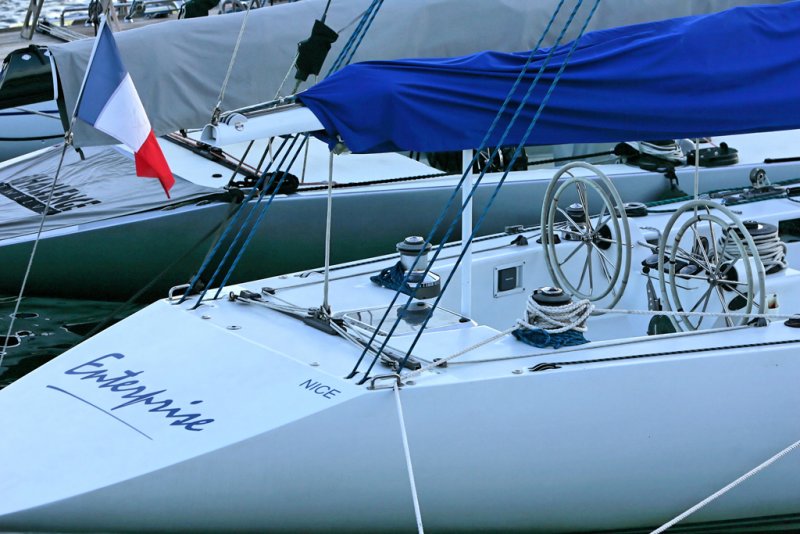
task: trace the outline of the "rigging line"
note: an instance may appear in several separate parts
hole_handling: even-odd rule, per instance
[[[330,5],[332,0],[328,0],[325,8],[321,18],[321,22],[325,22]]]
[[[650,534],[659,534],[665,531],[692,514],[704,507],[751,477],[762,471],[795,449],[800,446],[800,439],[792,444],[727,485],[669,521]]]
[[[259,190],[262,185],[271,166],[274,162],[273,158],[269,163],[258,181],[250,190],[241,203],[235,215],[230,221],[227,227],[218,240],[190,282],[189,286],[177,304],[183,303],[193,291],[197,283],[204,272],[211,262],[216,253],[220,248],[231,231],[243,213],[245,208]],[[285,138],[279,147],[276,156],[281,153],[288,140]]]
[[[246,159],[251,149],[255,144],[255,140],[251,140],[248,144],[245,151],[239,159],[234,171],[227,184],[228,187],[231,187],[234,180],[239,174],[239,172],[246,164]],[[260,175],[261,171],[261,168],[269,153],[274,139],[274,137],[270,137],[256,167],[254,168],[250,167],[256,175]]]
[[[382,6],[384,0],[379,0],[375,8],[370,15],[365,27],[350,50],[349,55],[343,66],[346,66],[350,64],[364,37],[367,33],[373,22],[375,17]]]
[[[217,119],[220,113],[221,108],[225,93],[239,49],[243,35],[252,6],[252,2],[249,3],[242,22],[232,55],[221,89],[217,104],[212,112],[212,123],[216,124]]]
[[[486,146],[500,119],[507,107],[516,89],[526,73],[536,51],[541,45],[565,1],[561,0],[554,11],[539,39],[536,46],[529,55],[526,62],[499,109],[472,160],[469,165],[464,171],[457,185],[428,235],[426,242],[430,242],[440,226],[463,186],[468,174],[472,172],[472,167],[478,159],[481,151]],[[461,208],[462,213],[470,201],[485,175],[489,167],[485,167],[475,180],[471,191]],[[375,340],[376,331],[361,354],[348,378],[354,377],[357,373],[358,368]],[[447,241],[458,221],[457,217],[452,223],[440,245],[434,253],[434,260],[436,259]],[[411,272],[418,263],[424,251],[420,250],[411,266],[403,279],[400,288],[407,284]],[[390,311],[399,298],[399,290],[394,296],[379,323],[378,327],[382,326],[387,318]],[[360,383],[366,381],[369,373],[379,357],[380,353],[388,342],[388,337],[376,354],[364,377]],[[551,47],[550,51],[544,61],[539,73],[539,76],[549,62],[556,47]],[[567,22],[556,42],[560,42],[570,22]],[[396,321],[394,327],[390,330],[389,338],[398,325]],[[507,127],[506,132],[510,130],[513,124],[513,120]],[[582,2],[580,1],[573,12],[572,17]],[[490,160],[495,157],[496,151],[490,155]],[[411,302],[410,298],[406,303],[406,307]],[[429,271],[429,267],[424,274],[425,276]]]
[[[77,116],[78,106],[81,101],[85,90],[86,80],[89,74],[89,68],[87,67],[81,86],[79,90],[75,108],[72,111],[68,127],[65,133],[61,154],[41,218],[26,269],[11,317],[8,330],[0,354],[0,369],[2,369],[2,364],[8,349],[8,345],[15,321],[24,293],[36,253],[48,212],[49,212],[56,185],[62,168],[66,153],[67,147],[71,145],[74,126]],[[105,16],[101,15],[101,30],[106,21]],[[90,62],[93,57],[97,43],[96,38],[93,47]]]
[[[326,78],[341,67],[344,58],[364,28],[366,23],[375,7],[381,0],[373,0],[369,7],[364,12],[360,19],[358,24],[353,32],[326,74]]]
[[[2,369],[3,362],[8,348],[11,334],[20,306],[32,267],[47,215],[50,210],[51,203],[59,176],[62,168],[67,148],[69,145],[65,138],[60,158],[45,205],[37,231],[36,235],[23,278],[18,296],[15,303],[14,309],[10,317],[10,321],[0,355],[0,369]],[[71,132],[72,126],[70,126],[70,130],[67,134],[68,139]]]
[[[333,172],[333,153],[332,150],[329,155],[327,206],[325,245],[324,260],[325,258],[324,271],[323,302],[322,307],[326,314],[330,314],[329,298],[330,255],[332,212],[332,194]]]
[[[196,309],[201,303],[208,290],[214,283],[228,258],[232,254],[252,217],[266,193],[274,184],[275,178],[279,171],[275,171],[270,178],[266,185],[263,185],[263,179],[259,181],[262,185],[259,195],[254,205],[250,207],[250,211],[240,224],[237,232],[202,292],[195,305],[192,309]],[[294,137],[291,143],[278,166],[278,170],[282,166],[298,137]],[[267,170],[262,177],[266,178]],[[243,201],[242,208],[246,205]],[[223,242],[221,237],[220,242]]]
[[[30,114],[56,120],[60,120],[59,114],[53,114],[31,109],[20,107],[14,107],[13,109],[22,112],[26,114]],[[58,137],[63,137],[63,135],[59,135]]]
[[[216,299],[226,284],[247,249],[261,222],[266,215],[275,197],[278,193],[285,179],[296,160],[302,150],[303,146],[309,138],[309,134],[304,134],[300,145],[286,168],[281,174],[282,175],[273,189],[266,204],[252,226],[246,238],[224,278],[221,282],[213,298]],[[220,263],[220,268],[225,264],[225,257]],[[274,182],[274,177],[279,172],[277,170],[270,183]],[[250,215],[255,212],[256,207],[254,207]],[[259,200],[259,204],[263,197],[263,193]],[[294,143],[299,137],[295,137]],[[246,225],[243,225],[242,230],[243,231]],[[234,242],[238,241],[238,235]],[[291,151],[291,146],[287,153]],[[265,190],[269,190],[269,185]]]
[[[464,247],[458,257],[439,294],[431,307],[431,312],[425,318],[409,348],[400,366],[402,370],[430,320],[432,313],[436,308],[457,271],[457,268],[465,255],[467,248],[471,243],[480,227],[484,221],[511,169],[518,158],[526,142],[548,102],[570,60],[573,53],[577,47],[578,41],[585,31],[601,0],[596,0],[577,37],[573,42],[567,55],[561,65],[539,106],[522,139],[518,145],[507,169],[499,181],[467,241],[467,247]],[[530,91],[525,98],[526,102],[530,94]],[[398,316],[397,324],[401,318]],[[429,263],[428,270],[432,267]]]
[[[417,490],[415,480],[410,452],[406,427],[403,412],[400,396],[400,390],[396,381],[393,388],[400,425],[403,446],[413,503],[418,532],[422,534],[424,533]]]
[[[513,95],[524,77],[535,53],[541,45],[545,36],[549,31],[563,4],[562,0],[557,6],[540,37],[536,47],[532,49],[524,65],[493,120],[470,164],[464,171],[459,182],[427,237],[426,242],[430,242],[438,229],[463,186],[468,174],[472,172],[472,167],[478,159],[481,150],[485,148],[499,121],[509,104]],[[461,207],[461,214],[477,190],[488,169],[486,166],[474,181],[471,192]],[[399,323],[396,320],[394,325],[367,370],[365,376],[360,383],[365,382],[382,349],[386,344]],[[434,253],[433,260],[437,258],[458,222],[458,217],[451,224],[441,243]],[[556,45],[560,42],[582,2],[580,0],[574,9],[556,41]],[[552,46],[531,86],[536,83],[552,57],[556,47]],[[404,287],[408,282],[411,272],[418,263],[423,253],[424,248],[417,255],[413,263],[406,273],[400,287]],[[379,323],[379,327],[383,325],[388,316],[391,309],[398,299],[401,292],[397,291]],[[349,377],[353,377],[367,352],[366,348],[362,353]],[[503,135],[503,140],[511,129],[518,115],[519,109],[508,125]],[[370,348],[376,335],[375,333],[368,343]],[[423,275],[427,275],[430,270],[430,262]],[[495,150],[490,156],[490,162],[496,153]],[[412,297],[406,303],[406,307],[410,304]]]
[[[250,140],[243,154],[239,159],[239,161],[231,176],[228,181],[227,185],[231,186],[230,185],[236,177],[244,164],[247,157],[255,142],[255,140]]]
[[[367,10],[365,10],[352,19],[351,21],[337,31],[337,34],[340,34],[351,27],[352,26],[363,17]]]

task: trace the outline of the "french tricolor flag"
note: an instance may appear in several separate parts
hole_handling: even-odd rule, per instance
[[[158,178],[168,198],[170,188],[174,185],[175,181],[151,127],[150,123],[131,78],[123,64],[112,32],[104,20],[97,35],[85,77],[82,92],[76,108],[76,116],[97,129],[111,136],[134,151],[137,176]]]

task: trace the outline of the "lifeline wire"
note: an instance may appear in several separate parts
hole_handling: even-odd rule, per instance
[[[511,169],[518,158],[524,145],[547,104],[552,93],[559,81],[577,46],[579,38],[583,35],[601,0],[596,0],[583,25],[578,36],[574,41],[569,51],[542,100],[534,117],[517,147],[506,170],[500,179],[467,241],[467,247],[471,243],[494,202]],[[446,281],[442,286],[441,291],[434,302],[431,308],[435,310],[454,276],[467,248],[465,247],[459,255]],[[415,336],[400,366],[401,370],[406,363],[432,316],[432,312],[427,315]],[[521,111],[522,106],[526,103],[532,91],[532,86],[521,103],[517,113]],[[399,317],[394,324],[398,324],[401,318]],[[432,262],[428,266],[428,271],[432,266]],[[411,302],[410,298],[407,305]],[[568,23],[571,23],[572,17]]]
[[[501,117],[508,105],[516,89],[523,78],[533,58],[534,51],[540,47],[545,36],[551,27],[564,2],[561,0],[558,4],[533,50],[529,55],[526,62],[499,109],[481,143],[480,149],[485,148]],[[467,173],[471,173],[471,168],[478,159],[479,150],[474,156],[469,166],[465,169],[457,186],[452,193],[428,235],[425,242],[430,242],[438,229],[456,198],[466,179]],[[370,351],[378,331],[385,321],[391,309],[401,294],[397,292],[390,303],[379,324],[360,356],[351,372],[346,378],[353,378],[357,373],[360,365],[368,351]],[[421,249],[402,281],[401,287],[407,283],[411,272],[418,263],[423,253]],[[377,353],[360,383],[364,383],[388,340],[388,337]],[[466,202],[470,200],[486,173],[486,168],[484,168],[473,184],[473,189]],[[555,47],[552,47],[544,62],[543,67],[548,63]],[[455,225],[454,221],[442,243],[446,242]],[[441,246],[435,251],[434,259],[437,257],[442,247]],[[495,156],[491,154],[490,161]],[[566,27],[562,32],[563,37]],[[510,130],[511,124],[506,129]],[[465,210],[463,204],[461,210]]]

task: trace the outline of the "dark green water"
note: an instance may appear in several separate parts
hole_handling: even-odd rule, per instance
[[[0,388],[4,387],[84,340],[87,336],[120,320],[139,309],[141,305],[127,305],[117,302],[42,298],[32,297],[23,299],[13,323],[7,351],[0,368]],[[1,352],[11,323],[17,296],[0,295],[0,350]]]

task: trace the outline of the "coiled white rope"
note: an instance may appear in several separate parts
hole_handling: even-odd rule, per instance
[[[589,300],[578,301],[562,306],[547,306],[536,303],[531,294],[528,298],[526,309],[527,313],[527,320],[518,319],[514,325],[490,337],[420,368],[404,375],[404,379],[410,379],[434,368],[443,366],[452,360],[469,352],[496,341],[521,327],[532,329],[542,329],[551,334],[565,332],[569,330],[575,330],[584,333],[587,329],[585,322],[595,308]]]
[[[396,404],[401,430],[402,439],[407,469],[411,490],[414,509],[418,532],[421,534],[424,532],[418,496],[416,487],[406,429],[400,397],[400,391],[397,383],[395,383],[393,388],[395,394]]]
[[[737,486],[749,478],[763,470],[793,450],[800,446],[800,439],[762,463],[719,490],[666,523],[650,534],[659,534],[665,531],[695,512],[699,510]]]
[[[766,271],[769,271],[777,267],[780,271],[787,267],[788,263],[786,260],[787,244],[780,240],[778,229],[776,226],[774,232],[763,235],[751,235],[756,247],[757,251]],[[734,261],[740,258],[739,250],[733,240],[724,238],[724,236],[719,238],[718,243],[718,248],[726,261]],[[752,252],[748,250],[748,255],[752,256]],[[743,244],[747,247],[746,243]]]
[[[541,329],[551,334],[556,333],[561,333],[571,330],[582,332],[587,330],[585,322],[594,309],[594,305],[588,300],[584,299],[560,306],[550,306],[537,303],[531,294],[527,300],[526,310],[527,314],[527,322],[520,322],[524,326],[534,329]]]

